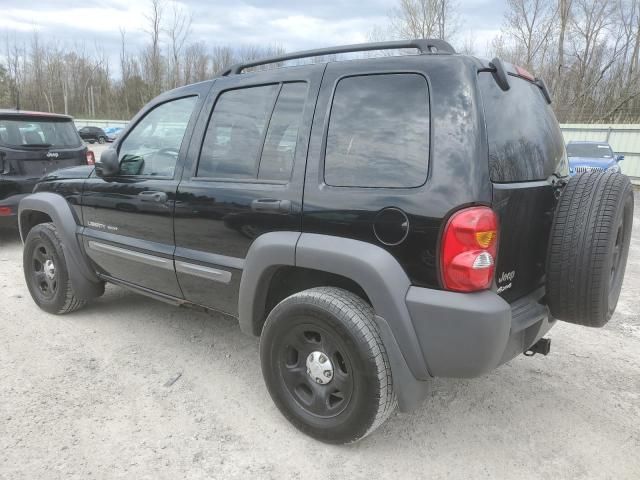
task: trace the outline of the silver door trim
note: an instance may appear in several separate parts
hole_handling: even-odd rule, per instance
[[[176,261],[175,264],[176,271],[182,273],[195,276],[214,281],[226,284],[230,283],[232,277],[232,273],[228,271],[213,268],[191,263],[180,261]]]
[[[134,261],[159,268],[174,271],[173,260],[171,259],[165,258],[147,254],[90,240],[88,243],[89,248],[97,252],[105,253],[111,255],[128,260]]]

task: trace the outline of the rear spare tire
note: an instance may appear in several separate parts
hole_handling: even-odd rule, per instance
[[[633,190],[628,177],[618,173],[594,171],[573,177],[564,188],[556,208],[552,225],[546,269],[547,274],[546,289],[549,308],[555,318],[584,326],[601,327],[607,323],[615,310],[621,289],[628,255],[631,233],[634,203]]]

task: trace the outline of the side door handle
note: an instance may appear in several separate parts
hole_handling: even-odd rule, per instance
[[[140,197],[141,201],[145,201],[161,203],[166,203],[168,199],[168,195],[164,192],[156,191],[143,191],[138,194],[138,197]]]
[[[291,202],[288,200],[283,200],[264,198],[266,199],[256,199],[251,202],[251,209],[253,212],[274,213],[291,213]]]

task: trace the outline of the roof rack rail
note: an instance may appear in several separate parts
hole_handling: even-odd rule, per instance
[[[264,65],[297,59],[336,54],[368,51],[413,48],[419,50],[421,54],[445,53],[452,54],[456,53],[455,49],[446,41],[438,39],[416,39],[414,40],[407,40],[365,43],[348,45],[294,52],[282,55],[233,65],[222,72],[221,75],[224,76],[241,73],[243,69]]]

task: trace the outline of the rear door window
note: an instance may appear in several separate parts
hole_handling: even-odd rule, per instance
[[[270,121],[261,156],[258,179],[285,181],[289,180],[293,167],[299,130],[302,120],[303,112],[307,95],[307,83],[298,82],[283,85],[277,101]]]
[[[6,146],[11,147],[36,147],[59,148],[72,148],[81,146],[81,140],[72,121],[65,119],[43,119],[35,118],[33,119],[0,119],[0,142]]]
[[[510,89],[506,91],[501,90],[490,73],[479,73],[479,84],[483,99],[489,149],[489,166],[491,181],[500,183],[543,180],[555,173],[561,176],[568,175],[568,166],[563,137],[554,113],[537,86],[529,81],[509,75]]]
[[[293,167],[298,135],[306,99],[308,86],[303,82],[288,83],[245,88],[223,92],[216,103],[205,137],[196,174],[197,177],[228,179],[287,181],[290,177]]]
[[[426,79],[419,74],[383,74],[356,76],[344,78],[337,84],[332,105],[326,143],[324,179],[328,185],[340,187],[374,187],[407,188],[420,186],[426,182],[429,152],[429,131],[430,127],[428,87]]]
[[[196,175],[200,177],[210,177],[248,179],[257,178],[259,160],[258,155],[274,102],[279,89],[278,84],[227,91],[221,94],[216,103],[206,134]]]

